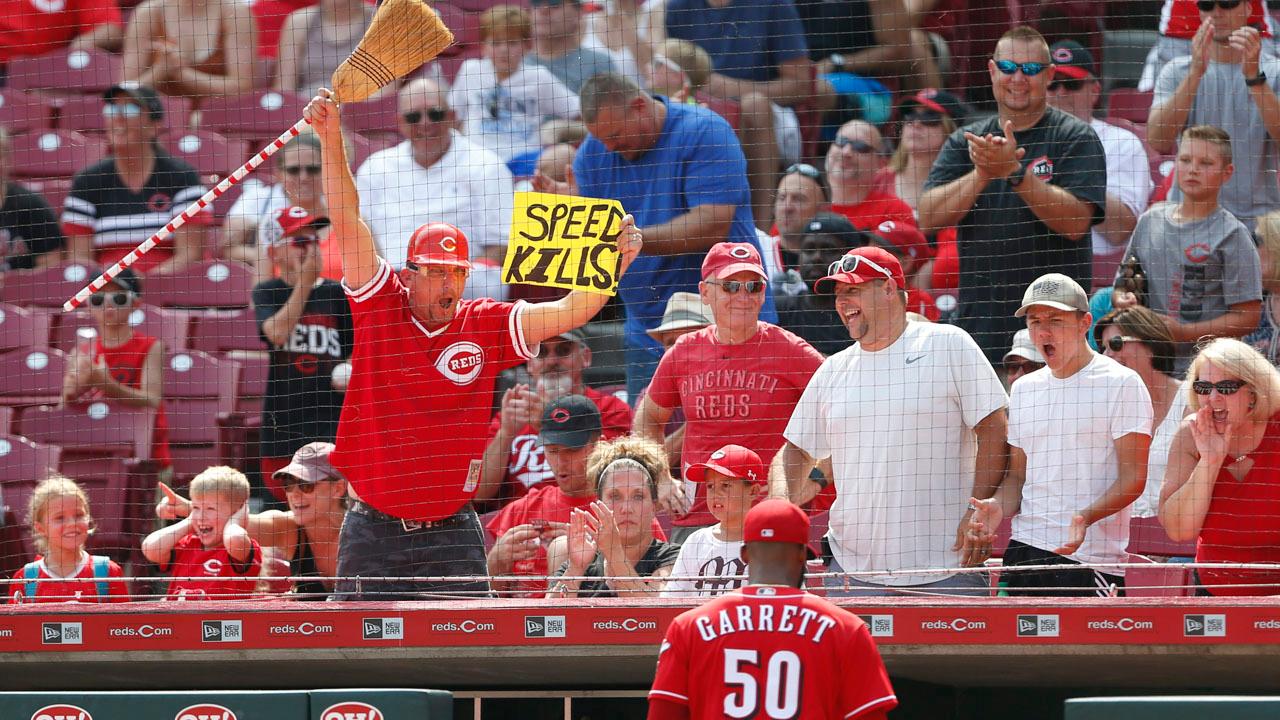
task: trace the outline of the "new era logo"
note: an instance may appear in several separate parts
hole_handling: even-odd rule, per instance
[[[1224,637],[1226,633],[1226,624],[1225,615],[1184,615],[1184,636],[1191,637]]]
[[[72,623],[42,623],[42,644],[51,645],[57,644],[78,645],[83,644],[82,624],[78,622]]]
[[[868,627],[870,632],[873,637],[892,637],[894,634],[894,617],[891,615],[862,615],[861,618]]]
[[[1017,620],[1017,636],[1022,637],[1059,637],[1059,615],[1018,615]]]
[[[243,641],[241,620],[214,620],[212,621],[202,621],[202,630],[201,634],[202,642],[211,643],[238,643]]]
[[[404,625],[403,618],[395,618],[363,618],[362,623],[362,634],[364,640],[404,640]]]
[[[525,616],[525,638],[565,638],[565,616]]]

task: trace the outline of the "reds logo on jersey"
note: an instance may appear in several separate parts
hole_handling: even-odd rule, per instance
[[[484,352],[477,344],[467,341],[463,341],[452,344],[441,353],[435,364],[435,368],[445,377],[455,384],[466,385],[475,380],[482,371],[484,363]]]
[[[1053,161],[1046,156],[1043,156],[1034,160],[1031,164],[1033,175],[1042,181],[1049,181],[1053,178],[1054,165]]]

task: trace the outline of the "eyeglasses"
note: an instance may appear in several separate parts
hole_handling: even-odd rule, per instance
[[[134,293],[130,292],[115,292],[107,293],[99,292],[91,295],[88,299],[88,304],[93,307],[102,307],[109,304],[110,306],[119,308],[126,307],[131,304],[134,298]]]
[[[876,147],[864,141],[849,138],[842,136],[837,136],[833,142],[834,146],[842,149],[846,147],[850,148],[853,152],[861,154],[868,154],[876,151]]]
[[[941,127],[943,124],[943,118],[941,114],[933,111],[917,111],[904,116],[902,121],[906,124],[914,123],[919,123],[928,127]]]
[[[1053,80],[1048,86],[1048,92],[1057,92],[1060,88],[1068,92],[1076,92],[1083,88],[1086,81],[1083,79],[1067,79],[1063,80]]]
[[[425,118],[433,123],[438,123],[445,120],[449,111],[447,108],[430,108],[425,111]],[[404,113],[402,117],[407,124],[414,125],[419,124],[424,119],[424,112],[419,110],[415,110]]]
[[[1235,393],[1248,383],[1241,380],[1224,380],[1213,383],[1206,381],[1197,380],[1192,383],[1192,387],[1195,394],[1201,396],[1209,396],[1214,389],[1221,395],[1228,396]]]
[[[893,279],[893,273],[887,269],[861,255],[846,255],[828,266],[828,275],[834,275],[839,272],[856,273],[860,266],[865,265],[875,272],[882,275],[887,279]]]
[[[784,176],[788,176],[794,174],[798,174],[811,179],[817,182],[821,182],[821,171],[812,165],[805,163],[796,163],[787,167],[784,172]]]
[[[1242,0],[1198,0],[1196,4],[1199,11],[1206,13],[1212,12],[1215,6],[1224,10],[1230,10],[1236,8],[1241,4]]]
[[[1120,352],[1128,342],[1143,342],[1140,338],[1128,336],[1114,336],[1106,341],[1107,348],[1114,352]]]
[[[103,106],[102,113],[105,118],[114,118],[121,117],[131,119],[140,117],[142,113],[142,109],[139,105],[131,103],[123,104],[107,104]]]
[[[544,344],[540,346],[538,354],[535,357],[539,359],[546,359],[553,356],[561,358],[566,358],[572,355],[579,345],[575,342],[571,341],[554,343],[550,348]]]
[[[731,280],[716,282],[707,280],[707,284],[717,286],[721,288],[729,294],[736,294],[743,290],[749,294],[756,294],[762,292],[768,284],[762,280],[740,281]]]
[[[322,169],[321,165],[299,165],[295,166],[285,166],[281,169],[288,175],[294,177],[300,176],[304,173],[309,176],[314,177],[321,175]]]
[[[1003,59],[995,61],[995,65],[999,71],[1006,75],[1013,75],[1020,70],[1027,77],[1033,77],[1040,74],[1050,66],[1046,63],[1032,62],[1016,63],[1012,61]]]

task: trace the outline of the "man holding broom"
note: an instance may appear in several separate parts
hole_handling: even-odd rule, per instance
[[[339,109],[330,90],[321,90],[304,111],[321,140],[323,152],[322,180],[355,328],[353,368],[331,461],[349,481],[352,496],[339,540],[338,599],[405,599],[426,592],[452,592],[484,595],[488,590],[482,529],[469,501],[478,486],[496,375],[536,355],[539,342],[585,324],[605,304],[606,296],[575,291],[555,302],[535,303],[461,299],[471,267],[466,236],[451,224],[427,223],[412,233],[404,269],[397,272],[379,255],[369,228],[359,214],[359,199],[342,140]],[[643,237],[627,214],[617,235],[620,277],[640,251]],[[406,580],[362,581],[361,577],[394,577]],[[469,578],[445,582],[441,576]]]

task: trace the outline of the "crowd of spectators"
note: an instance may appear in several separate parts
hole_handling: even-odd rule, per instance
[[[534,0],[475,12],[475,51],[449,69],[437,64],[382,92],[396,119],[375,148],[332,115],[282,148],[225,214],[207,207],[88,302],[95,331],[67,357],[62,403],[108,402],[156,409],[152,451],[164,492],[156,514],[171,522],[142,541],[143,557],[178,578],[218,568],[205,582],[173,582],[170,598],[246,598],[283,563],[295,577],[378,575],[469,577],[469,582],[293,583],[299,597],[363,598],[437,591],[561,598],[647,592],[706,598],[740,584],[742,521],[753,502],[773,494],[828,518],[821,556],[828,595],[990,594],[985,563],[1063,567],[1001,576],[1004,594],[1122,594],[1131,517],[1156,517],[1175,542],[1198,540],[1197,561],[1280,562],[1279,500],[1270,486],[1280,467],[1275,288],[1280,287],[1280,58],[1257,1],[1167,2],[1172,19],[1151,55],[1152,104],[1145,124],[1099,119],[1107,81],[1086,38],[1049,41],[1029,25],[1008,29],[986,60],[992,103],[966,103],[947,79],[912,1],[619,0],[603,10],[575,0]],[[168,148],[165,129],[200,131],[200,115],[217,100],[266,89],[327,99],[322,87],[371,22],[375,7],[359,0],[319,0],[270,29],[243,3],[146,0],[127,16],[86,7],[77,21],[47,12],[66,37],[29,32],[1,61],[61,48],[121,53],[120,76],[102,95],[104,156],[76,172],[60,209],[16,180],[11,135],[0,127],[0,267],[6,272],[113,263],[204,193],[210,181]],[[245,302],[270,360],[254,458],[179,479],[170,466],[163,376],[170,347],[135,327],[146,283],[213,258],[250,265],[258,282]],[[619,200],[644,251],[623,264],[613,318],[587,326],[581,292],[542,303],[501,279],[517,189]],[[42,554],[17,577],[51,591],[18,590],[19,600],[116,596],[120,568],[89,554],[89,497],[60,476],[31,497],[30,522]],[[1205,570],[1194,575],[1200,593],[1280,592],[1273,572]],[[457,470],[466,498],[441,516],[409,495]],[[421,438],[396,428],[365,444],[352,433],[380,431],[394,393],[394,411],[446,436]],[[613,333],[624,362],[601,368],[601,331]],[[279,31],[274,63],[243,62]],[[593,368],[620,375],[608,390],[587,384]],[[1151,157],[1165,154],[1172,171],[1154,178]],[[376,483],[352,468],[379,462]],[[877,107],[875,84],[899,102]],[[188,499],[168,487],[189,479]]]

